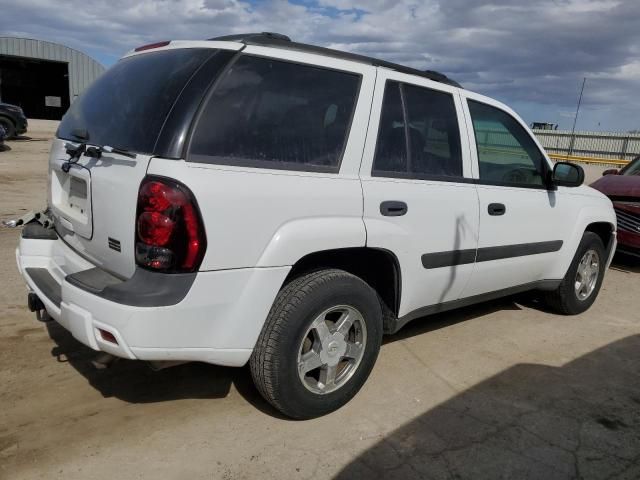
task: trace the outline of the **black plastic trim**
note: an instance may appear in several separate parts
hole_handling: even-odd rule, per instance
[[[460,265],[474,263],[476,258],[476,249],[465,249],[463,250],[459,250],[438,252],[427,254],[423,254],[421,258],[422,264],[424,268],[429,269]]]
[[[215,50],[213,54],[196,70],[178,96],[176,101],[166,118],[154,147],[154,154],[165,158],[176,159],[184,158],[186,142],[196,115],[211,85],[217,81],[228,65],[239,52],[226,50]]]
[[[546,253],[555,252],[560,250],[563,244],[562,240],[549,241],[509,245],[503,246],[489,247],[479,248],[477,254],[476,262],[492,261],[502,259]]]
[[[97,267],[70,275],[64,279],[72,285],[106,300],[125,305],[140,307],[158,307],[175,305],[184,299],[189,291],[198,273],[169,274],[149,271],[138,267],[130,279],[124,281],[113,275]]]
[[[61,286],[50,273],[46,268],[26,268],[25,272],[32,280],[35,284],[37,288],[41,290],[42,294],[46,297],[59,308],[61,303]]]
[[[563,244],[563,240],[556,240],[552,241],[548,241],[490,247],[484,247],[476,249],[469,249],[428,253],[421,256],[422,266],[427,269],[447,267],[451,266],[496,260],[559,251]]]
[[[402,216],[406,214],[408,210],[408,207],[406,203],[402,201],[383,201],[380,205],[380,213],[384,216]]]
[[[46,228],[39,223],[35,223],[30,223],[24,226],[21,233],[21,237],[24,239],[52,240],[57,240],[58,236],[53,228]]]
[[[506,207],[504,204],[500,203],[490,203],[487,208],[487,213],[492,216],[501,216],[505,214],[506,212]]]
[[[557,280],[541,280],[482,294],[460,299],[424,307],[417,309],[397,319],[394,327],[390,332],[385,332],[391,334],[395,333],[412,320],[431,315],[488,301],[532,290],[553,291],[560,285],[562,279]]]

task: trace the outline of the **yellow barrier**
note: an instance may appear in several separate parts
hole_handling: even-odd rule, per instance
[[[556,160],[573,161],[590,164],[602,164],[622,166],[626,165],[630,162],[628,160],[610,159],[595,157],[574,156],[572,155],[569,156],[564,154],[553,154],[549,153],[548,155],[551,159]]]

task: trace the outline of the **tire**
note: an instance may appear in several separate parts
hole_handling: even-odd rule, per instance
[[[308,419],[324,415],[341,407],[353,398],[367,379],[377,358],[382,339],[383,327],[381,306],[376,292],[360,278],[341,270],[327,269],[305,274],[287,283],[277,295],[250,359],[250,367],[253,380],[260,394],[282,414],[295,419]],[[338,326],[349,329],[345,337],[339,331]],[[354,321],[350,328],[345,320],[347,314]],[[320,367],[306,371],[317,362],[325,362]],[[332,334],[322,338],[319,331]],[[331,382],[332,373],[336,372],[335,381]],[[339,365],[331,365],[339,360]]]
[[[4,128],[6,132],[5,137],[7,139],[11,139],[15,137],[15,127],[12,121],[4,117],[0,117],[0,123]]]
[[[574,256],[566,275],[557,289],[546,294],[545,301],[549,307],[562,314],[569,315],[579,314],[591,307],[598,295],[604,276],[607,259],[604,245],[600,237],[592,232],[585,232]],[[591,287],[586,289],[577,289],[578,282],[583,280],[582,275],[578,276],[578,271],[588,252],[594,252],[597,256],[597,268],[592,262],[588,262],[593,273],[597,275]],[[590,274],[584,276],[590,279]],[[587,290],[591,290],[585,297]]]

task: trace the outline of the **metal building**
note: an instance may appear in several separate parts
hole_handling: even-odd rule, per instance
[[[59,44],[45,41],[24,38],[0,37],[0,102],[15,104],[22,107],[28,118],[60,119],[74,99],[106,69],[101,64],[81,52]]]

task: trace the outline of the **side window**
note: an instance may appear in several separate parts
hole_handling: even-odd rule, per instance
[[[387,82],[381,115],[376,154],[374,159],[373,174],[379,176],[414,178],[462,177],[462,162],[458,122],[453,98],[450,94],[411,85],[395,82]]]
[[[520,186],[541,186],[545,184],[544,177],[546,173],[546,162],[540,150],[527,132],[513,117],[499,109],[472,100],[468,102],[475,134],[479,165],[479,179],[492,183]]]
[[[408,173],[408,158],[404,116],[399,82],[387,82],[385,90],[377,140],[376,152],[373,167],[374,172],[384,176],[389,173]]]
[[[246,55],[241,57],[224,75],[212,93],[200,116],[190,144],[189,160],[199,162],[232,165],[299,170],[338,172],[356,101],[360,80],[359,75],[277,60]]]

